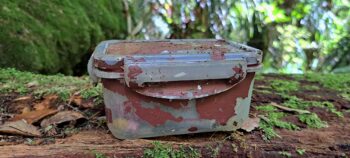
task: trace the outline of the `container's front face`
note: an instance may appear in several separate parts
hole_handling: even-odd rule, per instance
[[[141,138],[168,135],[216,131],[232,131],[240,127],[248,117],[253,83],[254,73],[248,73],[245,80],[229,90],[221,93],[199,99],[185,100],[172,100],[150,97],[142,95],[132,90],[119,81],[111,79],[103,79],[104,92],[104,96],[106,107],[106,113],[108,125],[114,136],[121,139]]]
[[[125,139],[140,138],[170,135],[217,131],[232,131],[240,127],[248,117],[255,72],[261,61],[261,52],[256,56],[256,50],[240,45],[227,42],[223,40],[172,40],[170,41],[122,41],[107,43],[95,49],[102,53],[95,55],[90,66],[95,66],[89,73],[101,78],[104,89],[104,97],[108,127],[116,138]]]

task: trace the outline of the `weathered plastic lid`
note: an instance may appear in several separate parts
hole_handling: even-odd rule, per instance
[[[171,99],[186,99],[199,98],[218,93],[229,89],[243,80],[248,72],[254,72],[261,67],[262,54],[261,50],[224,40],[204,39],[197,39],[189,40],[150,40],[144,41],[140,40],[132,41],[121,41],[113,40],[101,42],[96,48],[89,62],[88,68],[90,76],[95,83],[99,78],[124,80],[127,86],[133,89],[137,92],[148,96]]]

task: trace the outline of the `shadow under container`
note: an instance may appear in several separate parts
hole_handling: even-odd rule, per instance
[[[120,139],[130,139],[193,133],[219,131],[232,131],[241,127],[244,121],[248,118],[255,73],[261,66],[262,51],[247,46],[224,40],[201,39],[199,40],[146,40],[125,41],[111,40],[101,42],[96,48],[89,61],[88,68],[90,77],[95,83],[101,81],[103,85],[104,101],[108,127],[114,136]]]

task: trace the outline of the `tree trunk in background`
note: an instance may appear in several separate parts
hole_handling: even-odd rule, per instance
[[[95,47],[100,41],[110,39],[125,39],[127,34],[124,12],[123,14],[123,5],[121,1],[105,0],[94,1],[88,0],[82,0],[30,1],[25,0],[7,1],[1,1],[0,16],[0,67],[13,67],[22,70],[52,74],[58,72],[71,75],[75,73],[80,74],[82,69],[77,64],[83,64],[82,59],[86,59],[86,54],[91,53],[90,49]],[[82,68],[85,72],[86,67]],[[74,70],[79,67],[79,70]],[[87,63],[87,60],[83,62]]]

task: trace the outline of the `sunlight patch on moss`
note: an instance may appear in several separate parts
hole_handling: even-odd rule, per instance
[[[306,85],[302,86],[303,89],[313,91],[321,89],[318,87],[319,86],[314,85]]]
[[[296,149],[296,153],[299,155],[304,155],[306,151],[305,149]]]

